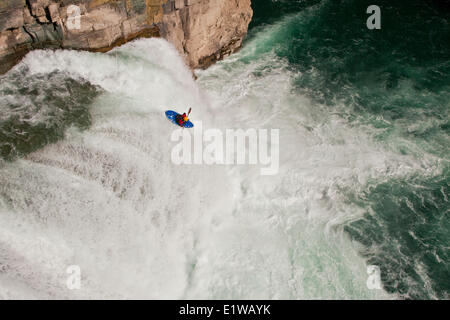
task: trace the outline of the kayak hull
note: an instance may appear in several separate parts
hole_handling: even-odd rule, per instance
[[[194,126],[192,122],[190,121],[187,122],[183,125],[185,126],[181,126],[177,123],[176,118],[176,116],[180,114],[176,112],[171,110],[169,110],[165,112],[167,118],[174,124],[181,127],[188,128],[193,128]]]

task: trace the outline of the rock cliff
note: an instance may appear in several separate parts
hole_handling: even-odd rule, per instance
[[[128,41],[142,37],[164,37],[175,46],[191,68],[204,68],[228,55],[240,47],[252,16],[250,0],[0,0],[0,73],[4,73],[16,64],[30,50],[44,48],[63,48],[105,52]]]

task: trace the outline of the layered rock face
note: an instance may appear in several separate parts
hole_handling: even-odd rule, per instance
[[[188,64],[192,67],[207,67],[214,62],[227,56],[241,46],[243,38],[247,34],[248,26],[251,20],[253,13],[250,0],[178,0],[174,1],[170,1],[163,5],[164,11],[162,22],[161,35],[175,45],[180,53],[181,52],[186,56]]]
[[[231,53],[240,47],[252,16],[250,0],[0,0],[0,73],[4,73],[16,64],[28,51],[39,48],[59,48],[76,49],[105,52],[128,41],[141,37],[156,37],[161,36],[172,42],[191,68],[206,67]]]

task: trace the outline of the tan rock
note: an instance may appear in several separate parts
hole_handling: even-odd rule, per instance
[[[9,35],[8,32],[4,32],[0,33],[0,52],[8,50],[9,47],[8,40]]]
[[[28,25],[32,24],[36,22],[34,17],[31,16],[30,11],[28,8],[24,8],[23,7],[22,12],[24,23],[24,25]]]

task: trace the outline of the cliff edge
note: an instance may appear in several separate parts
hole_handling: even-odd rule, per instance
[[[75,49],[106,52],[119,45],[140,37],[163,37],[174,45],[191,68],[204,68],[232,53],[240,47],[245,36],[253,13],[250,0],[1,0],[0,5],[0,74],[5,73],[33,49],[56,48]]]

